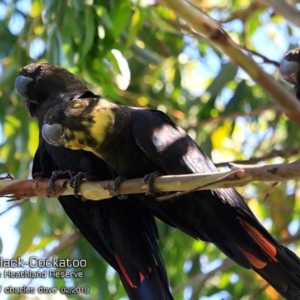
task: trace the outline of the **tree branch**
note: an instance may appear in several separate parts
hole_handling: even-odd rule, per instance
[[[259,84],[270,96],[275,102],[279,104],[283,111],[287,113],[291,112],[300,111],[300,104],[294,96],[283,88],[272,76],[263,71],[261,67],[235,43],[223,29],[219,23],[191,4],[182,0],[159,0],[163,5],[171,9],[179,16],[183,19],[196,31],[205,37],[210,43],[212,45],[219,49],[222,53],[226,54],[231,60],[233,62],[245,70],[257,84]],[[292,118],[296,122],[300,122],[297,118]]]
[[[184,283],[180,284],[172,289],[172,294],[175,295],[179,293],[183,290],[188,286],[192,285],[197,284],[197,286],[195,290],[191,299],[195,299],[198,294],[199,290],[201,290],[208,279],[215,275],[218,272],[223,272],[227,269],[235,265],[235,262],[228,258],[224,259],[221,265],[212,270],[205,274],[201,273],[199,273],[191,277],[186,281]],[[282,244],[287,244],[299,241],[300,237],[300,234],[293,236],[287,236],[289,237],[279,239],[278,242]],[[265,284],[267,285],[262,287],[262,291],[263,290],[270,284]],[[257,298],[252,298],[255,299]]]
[[[260,1],[253,1],[246,7],[241,8],[243,9],[233,11],[228,18],[229,19],[223,20],[222,19],[222,23],[225,23],[230,22],[236,19],[238,19],[242,21],[244,23],[258,10],[265,9],[266,7],[267,6],[263,3],[258,2]]]
[[[201,273],[199,273],[193,276],[184,282],[185,283],[180,284],[172,289],[172,294],[175,295],[182,291],[183,290],[188,286],[195,284],[197,284],[197,291],[200,290],[202,289],[207,280],[213,276],[218,272],[223,272],[235,264],[231,259],[227,258],[225,259],[224,259],[221,265],[212,270],[205,274]],[[196,299],[197,292],[195,293],[194,294],[194,298],[192,295],[191,299]]]
[[[196,128],[202,125],[204,125],[210,123],[219,123],[223,122],[228,119],[235,119],[238,117],[251,117],[259,115],[266,111],[268,111],[272,110],[276,112],[280,111],[279,107],[275,105],[268,105],[270,106],[261,107],[248,112],[236,112],[229,114],[225,115],[221,115],[206,119],[200,120],[195,124],[190,127],[195,128]]]
[[[27,202],[28,199],[22,199],[21,201],[17,202],[16,202],[3,211],[1,213],[0,211],[0,216],[1,216],[8,212],[12,209],[16,207],[20,206]],[[1,187],[1,183],[0,185]]]
[[[218,167],[223,167],[227,166],[231,163],[238,164],[255,164],[262,161],[278,157],[285,158],[290,158],[291,156],[298,155],[300,152],[300,148],[293,148],[289,149],[285,149],[279,150],[274,149],[268,153],[264,155],[256,157],[252,157],[246,160],[237,160],[233,162],[231,161],[216,163],[214,164]]]
[[[272,7],[277,14],[281,15],[295,26],[300,27],[300,13],[295,6],[291,5],[287,1],[283,0],[277,1],[279,0],[259,0],[262,4],[266,4]]]
[[[300,160],[291,163],[260,166],[256,165],[247,165],[229,164],[231,170],[222,172],[199,174],[177,175],[161,176],[155,179],[153,188],[159,192],[176,192],[175,194],[159,197],[158,200],[165,200],[179,196],[192,191],[242,186],[253,181],[283,181],[300,178]],[[73,195],[73,188],[69,186],[67,179],[56,180],[54,191],[48,186],[48,179],[44,179],[22,180],[0,180],[0,197],[9,197],[14,200],[38,196],[53,197],[57,198],[61,195]],[[80,184],[80,192],[83,197],[90,200],[101,200],[114,197],[113,181],[107,181],[95,182],[87,181]],[[127,180],[121,183],[119,190],[120,194],[148,194],[148,188],[143,178]]]
[[[78,243],[82,237],[82,234],[77,230],[69,234],[65,235],[59,240],[59,244],[49,251],[45,252],[43,258],[46,259],[50,258],[50,257],[54,256],[63,251],[67,248],[70,247],[74,248],[73,247],[78,244]]]

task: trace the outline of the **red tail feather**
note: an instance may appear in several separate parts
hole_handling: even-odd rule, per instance
[[[277,262],[277,257],[276,259],[277,252],[276,248],[272,243],[265,239],[263,235],[257,230],[252,226],[246,222],[240,219],[240,223],[242,226],[252,238],[256,241],[258,245],[266,256],[271,260]],[[263,268],[266,263],[258,259],[244,249],[241,248],[244,253],[252,264],[256,267],[259,268]]]

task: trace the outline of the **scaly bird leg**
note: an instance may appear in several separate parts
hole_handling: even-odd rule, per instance
[[[71,187],[73,188],[74,194],[77,198],[78,197],[79,191],[79,189],[81,182],[88,181],[86,180],[93,181],[99,181],[100,179],[99,177],[87,174],[88,173],[81,172],[79,172],[71,178],[68,182]]]
[[[69,171],[55,170],[57,171],[53,171],[51,176],[48,182],[50,188],[54,191],[55,189],[54,182],[59,178],[65,178],[66,176],[65,177],[66,173],[68,175],[67,178],[70,178],[71,176],[71,172]]]
[[[113,188],[115,193],[118,198],[118,199],[123,200],[127,199],[129,197],[126,195],[120,195],[119,192],[119,188],[121,183],[125,180],[126,180],[126,177],[122,176],[118,176],[114,181]]]
[[[158,177],[164,175],[161,172],[157,171],[154,172],[149,174],[148,174],[144,176],[144,181],[146,185],[147,183],[149,194],[154,195],[158,193],[156,192],[160,192],[154,189],[154,180]]]

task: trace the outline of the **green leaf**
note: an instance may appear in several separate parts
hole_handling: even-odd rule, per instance
[[[231,63],[227,63],[222,66],[221,70],[217,76],[210,85],[207,89],[207,93],[208,91],[211,95],[211,98],[213,98],[217,96],[225,85],[228,82],[234,79],[236,75],[237,71],[237,66]]]
[[[114,38],[118,38],[127,26],[132,12],[128,1],[119,1],[118,5],[115,9],[110,12],[110,17],[113,23],[113,28],[109,30]]]
[[[95,23],[93,10],[89,7],[87,7],[84,12],[84,16],[85,32],[83,40],[83,44],[81,50],[81,59],[82,61],[92,47],[95,36],[96,25]]]
[[[130,47],[134,42],[135,38],[136,39],[139,29],[142,25],[144,20],[143,16],[140,10],[138,8],[133,14],[131,18],[131,19],[128,32],[127,41],[125,47],[126,48]]]
[[[286,184],[282,184],[282,185],[273,189],[270,194],[267,201],[270,207],[270,211],[274,226],[276,228],[276,232],[279,232],[281,237],[288,237],[289,235],[288,230],[288,226],[293,219],[294,214],[293,214],[295,207],[295,200],[296,202],[295,194],[286,195]],[[282,199],[285,199],[283,204]]]
[[[96,13],[99,18],[100,18],[102,23],[104,24],[107,29],[111,29],[115,26],[114,25],[109,14],[108,15],[107,9],[103,6],[95,6]]]
[[[18,224],[19,234],[20,232],[20,237],[18,245],[13,257],[19,257],[26,253],[29,249],[35,236],[38,234],[41,228],[40,223],[41,225],[41,217],[38,210],[36,206],[32,206],[28,203],[26,203],[28,207],[26,209],[27,213],[25,215],[25,209],[22,213],[22,216]],[[31,210],[29,206],[31,206]]]
[[[233,96],[228,102],[224,111],[224,115],[239,111],[241,110],[241,105],[240,105],[245,99],[247,94],[248,88],[246,83],[243,79],[242,81],[238,83],[237,87],[235,88],[235,92]]]

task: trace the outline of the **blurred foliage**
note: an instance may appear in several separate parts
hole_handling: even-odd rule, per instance
[[[174,14],[153,1],[141,0],[67,0],[5,0],[0,2],[0,174],[12,173],[14,177],[23,179],[30,177],[30,164],[37,146],[38,130],[36,122],[32,120],[14,89],[14,80],[20,67],[36,61],[47,61],[62,66],[75,73],[95,92],[122,104],[153,107],[165,111],[194,138],[216,163],[225,161],[246,160],[278,150],[298,148],[300,130],[284,116],[273,110],[271,100],[245,73],[230,62],[205,41],[188,34]],[[54,286],[74,285],[90,287],[90,295],[71,296],[67,299],[124,299],[125,293],[115,273],[83,239],[78,242],[75,228],[68,219],[57,201],[38,198],[21,203],[0,216],[0,230],[5,258],[35,255],[43,258],[51,254],[60,257],[85,258],[89,266],[83,270],[85,278],[78,280],[22,280],[23,284]],[[196,241],[158,221],[160,233],[159,245],[166,265],[171,287],[176,299],[249,299],[253,296],[257,299],[281,299],[270,286],[264,290],[265,282],[257,275],[230,262],[211,244]],[[279,61],[288,49],[293,48],[298,41],[299,31],[269,8],[250,0],[237,1],[233,0],[213,1],[192,1],[222,23],[224,28],[239,44],[272,60]],[[239,189],[253,211],[271,233],[300,255],[299,238],[289,238],[299,235],[299,182],[289,181],[276,186],[273,191],[270,184],[254,183]],[[257,55],[252,55],[265,70],[279,79],[277,68]],[[263,163],[278,163],[296,159],[294,157],[265,159]],[[1,201],[0,208],[2,212],[12,204]],[[265,195],[271,191],[269,198],[263,203]],[[7,229],[16,222],[16,230]],[[9,284],[16,285],[18,281],[10,280]],[[6,231],[13,232],[13,236],[8,237]],[[9,299],[17,299],[12,294]],[[4,285],[9,283],[2,278]],[[258,112],[247,116],[252,111]]]

